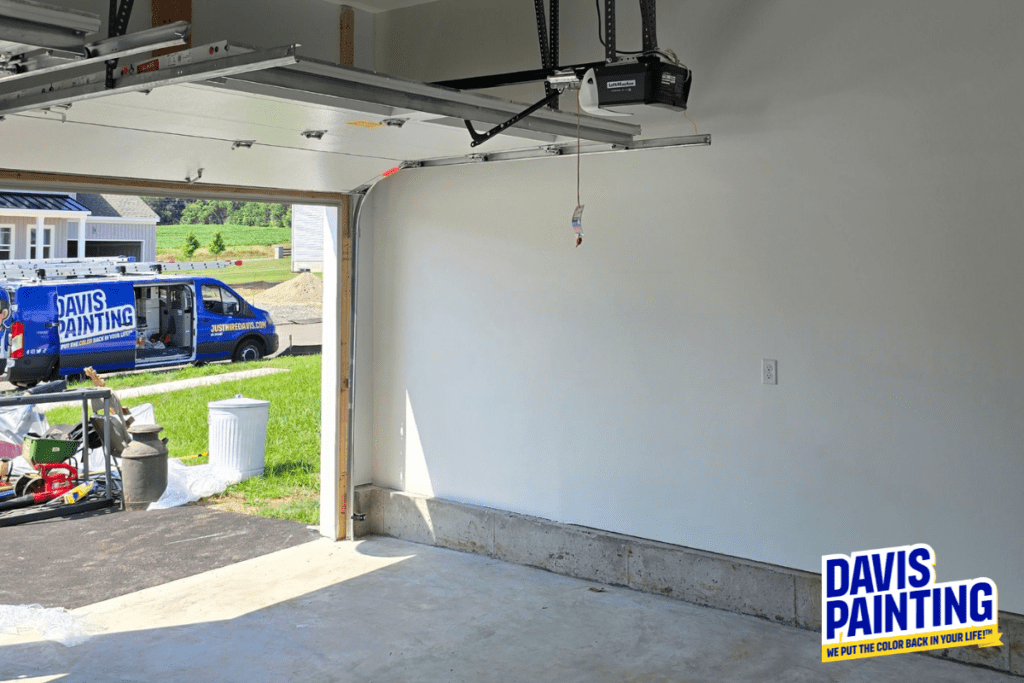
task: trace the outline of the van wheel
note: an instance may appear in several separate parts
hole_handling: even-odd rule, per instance
[[[249,339],[244,341],[236,348],[233,359],[237,362],[248,362],[260,360],[263,356],[263,346],[256,340]]]

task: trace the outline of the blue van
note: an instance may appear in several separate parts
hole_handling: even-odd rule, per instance
[[[140,276],[124,275],[0,281],[0,377],[20,387],[79,373],[90,366],[100,372],[222,360],[253,361],[278,351],[278,340],[270,313],[252,306],[226,284],[208,277],[145,274]]]

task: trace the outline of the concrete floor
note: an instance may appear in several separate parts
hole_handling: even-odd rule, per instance
[[[820,662],[820,634],[625,589],[605,587],[491,559],[385,538],[373,538],[353,543],[318,540],[77,609],[97,635],[73,648],[24,636],[0,635],[0,680],[164,682],[227,681],[425,681],[566,682],[681,681],[862,681],[876,683],[916,681],[1009,683],[1020,678],[917,655],[901,655],[825,665]]]

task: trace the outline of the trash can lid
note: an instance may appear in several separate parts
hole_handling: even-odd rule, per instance
[[[238,408],[252,408],[256,407],[269,406],[270,402],[265,400],[246,398],[240,394],[233,398],[215,401],[208,403],[208,408],[223,408],[227,409]]]

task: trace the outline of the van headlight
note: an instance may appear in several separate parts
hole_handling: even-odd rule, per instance
[[[264,314],[267,321],[269,325],[275,325],[274,321],[270,312],[264,311]]]

